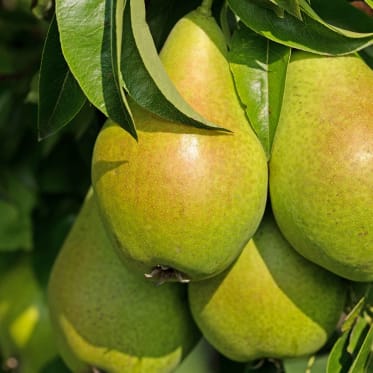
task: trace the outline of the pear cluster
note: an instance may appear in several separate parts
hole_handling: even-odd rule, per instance
[[[269,162],[257,137],[251,128],[235,90],[229,67],[224,36],[212,16],[196,10],[181,19],[173,28],[160,54],[165,70],[187,103],[218,128],[202,129],[166,121],[131,102],[131,109],[138,132],[138,142],[117,124],[109,120],[98,135],[92,159],[92,187],[54,265],[48,288],[50,313],[59,351],[72,372],[173,372],[203,336],[220,354],[231,360],[245,362],[268,358],[279,359],[313,354],[322,348],[336,329],[345,307],[348,281],[373,281],[373,106],[368,103],[373,97],[373,77],[371,71],[357,56],[327,57],[296,51],[289,66],[282,111]]]

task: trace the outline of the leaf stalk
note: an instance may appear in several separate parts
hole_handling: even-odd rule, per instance
[[[211,15],[211,11],[212,5],[214,0],[203,0],[200,7],[199,8],[201,12],[207,15]]]

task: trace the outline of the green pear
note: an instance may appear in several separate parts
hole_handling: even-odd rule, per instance
[[[136,272],[130,272],[115,253],[108,240],[100,219],[93,195],[90,192],[61,250],[52,270],[48,290],[48,296],[52,322],[60,353],[68,366],[74,373],[93,372],[120,373],[171,372],[198,341],[200,334],[193,321],[188,307],[186,289],[182,284],[171,283],[158,287]]]
[[[206,339],[221,353],[232,360],[244,362],[264,358],[280,358],[300,356],[313,353],[320,349],[334,330],[343,310],[346,297],[346,292],[343,279],[318,266],[299,255],[282,236],[272,216],[267,213],[258,230],[249,242],[238,259],[228,270],[213,278],[189,284],[189,298],[191,310],[194,318]]]
[[[32,254],[23,254],[1,275],[0,282],[0,350],[3,360],[2,365],[8,369],[12,369],[24,373],[40,373],[47,364],[57,357],[57,349],[53,337],[47,304],[45,286],[39,282],[34,266]]]
[[[108,122],[99,134],[95,145],[92,164],[92,179],[102,216],[113,245],[122,256],[130,258],[139,263],[142,271],[149,272],[151,277],[166,271],[167,276],[183,280],[208,278],[224,270],[239,254],[258,226],[264,210],[267,193],[267,166],[265,154],[248,121],[237,97],[226,57],[226,47],[223,34],[211,16],[197,9],[181,19],[173,28],[160,54],[163,65],[179,92],[194,109],[210,121],[231,131],[230,133],[218,130],[200,129],[178,123],[173,123],[157,117],[132,104],[132,108],[138,133],[138,143],[116,123]]]
[[[298,252],[310,260],[343,277],[356,281],[373,281],[373,117],[373,71],[356,55],[334,57],[318,56],[303,52],[297,52],[289,65],[281,115],[275,136],[270,164],[270,191],[274,215],[281,230],[286,238]]]

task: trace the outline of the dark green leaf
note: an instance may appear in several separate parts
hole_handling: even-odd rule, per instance
[[[326,373],[347,373],[352,361],[351,355],[347,352],[347,348],[349,341],[349,332],[345,332],[336,342],[331,350],[330,354],[329,354]]]
[[[7,125],[8,119],[11,113],[13,101],[13,97],[12,93],[8,90],[4,90],[3,92],[0,92],[0,132],[2,128],[2,127]],[[1,136],[1,131],[0,134]]]
[[[40,373],[69,373],[72,372],[68,369],[63,361],[60,357],[56,357],[56,358],[46,364],[42,369]]]
[[[367,64],[368,65],[369,65],[372,70],[373,68],[373,46],[369,46],[371,47],[365,48],[365,49],[361,51],[361,56]]]
[[[163,118],[167,120],[173,121],[205,128],[216,127],[214,124],[210,123],[192,109],[180,95],[172,83],[163,67],[157,52],[149,29],[146,23],[145,16],[145,7],[143,2],[130,0],[126,4],[124,13],[123,30],[123,38],[121,68],[123,76],[125,87],[129,94],[139,105]]]
[[[63,136],[57,144],[53,148],[46,159],[39,165],[37,177],[40,190],[43,194],[55,195],[62,194],[80,194],[88,189],[90,169],[83,161],[75,142],[70,136]]]
[[[285,11],[283,8],[279,7],[276,1],[277,0],[251,0],[254,4],[272,11],[277,17],[283,18],[285,13]]]
[[[365,304],[365,297],[362,297],[349,313],[346,317],[343,323],[341,328],[342,332],[349,331],[353,326],[356,320],[363,308]]]
[[[306,0],[300,0],[301,2],[302,10],[309,16],[331,30],[351,38],[372,38],[373,34],[373,19],[350,5],[347,1],[335,0],[331,0],[326,2],[321,0],[312,0],[312,8]]]
[[[350,38],[333,31],[305,14],[302,21],[286,13],[283,18],[279,18],[270,10],[257,6],[249,1],[235,0],[228,0],[229,5],[236,14],[249,28],[271,40],[292,47],[320,54],[341,55],[354,52],[373,44],[373,37]]]
[[[347,348],[347,350],[351,355],[351,356],[355,357],[357,353],[360,349],[364,339],[367,334],[369,327],[368,323],[366,319],[362,317],[358,317],[350,334],[349,341]]]
[[[4,276],[3,275],[9,268],[13,268],[12,267],[16,261],[19,255],[19,252],[3,252],[3,250],[0,254],[0,276]]]
[[[234,30],[236,29],[237,25],[237,21],[233,13],[229,7],[226,1],[224,1],[219,14],[220,26],[223,32],[228,43],[229,45],[230,43],[231,37]]]
[[[26,184],[19,175],[14,172],[4,171],[0,173],[0,251],[32,250],[32,231],[31,212],[36,203],[36,192]]]
[[[349,373],[360,373],[365,371],[365,368],[368,364],[368,362],[371,351],[373,344],[373,325],[370,325],[369,329],[364,338],[361,344],[360,348],[352,365],[349,371]]]
[[[13,55],[9,49],[0,44],[0,75],[3,76],[8,75],[14,73]]]
[[[190,0],[186,1],[172,0],[152,0],[148,2],[146,10],[146,20],[148,24],[156,47],[159,52],[173,26],[181,17],[201,4],[201,0]]]
[[[130,114],[131,112],[130,108],[128,104],[127,98],[123,89],[123,83],[122,76],[120,70],[120,64],[122,43],[123,23],[123,14],[126,0],[111,0],[111,59],[113,74],[113,76],[117,91],[120,95],[123,112]],[[127,121],[125,128],[127,128],[128,132],[132,134],[135,139],[137,139],[137,136],[134,123],[131,116],[131,121]]]
[[[46,138],[56,132],[71,121],[71,120],[80,110],[85,103],[86,99],[75,79],[72,75],[62,54],[56,20],[53,17],[47,36],[42,57],[40,72],[39,87],[38,135],[40,139]]]
[[[247,115],[253,128],[261,142],[269,159],[270,152],[281,109],[287,67],[290,56],[290,48],[271,41],[255,33],[241,24],[240,27],[233,36],[231,43],[231,50],[229,54],[230,65],[238,94],[245,107]]]
[[[299,2],[299,0],[272,0],[272,2],[276,4],[278,6],[283,9],[290,14],[299,19],[302,19]]]
[[[136,137],[135,127],[120,85],[120,78],[117,71],[118,41],[113,37],[117,32],[117,10],[123,6],[123,1],[105,0],[56,0],[56,13],[63,53],[71,71],[90,102],[106,115],[124,127],[132,136]]]

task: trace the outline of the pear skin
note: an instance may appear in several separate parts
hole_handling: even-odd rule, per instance
[[[297,253],[282,236],[269,212],[264,218],[258,230],[230,269],[215,277],[204,281],[194,282],[189,285],[189,299],[192,313],[205,338],[221,353],[232,360],[244,362],[264,358],[280,358],[301,356],[314,353],[323,346],[335,328],[342,313],[346,297],[344,280],[307,260]]]
[[[373,75],[373,71],[356,55],[334,57],[318,56],[303,52],[295,53],[289,65],[281,115],[275,136],[270,164],[270,192],[274,214],[281,231],[297,251],[310,260],[343,277],[356,281],[373,281]]]
[[[68,366],[75,373],[82,373],[94,371],[110,373],[146,373],[171,372],[199,340],[200,334],[193,321],[188,308],[186,290],[183,285],[175,283],[165,284],[160,288],[137,273],[130,272],[115,253],[108,240],[100,219],[92,192],[87,197],[82,209],[59,254],[53,268],[49,283],[48,296],[52,322],[60,353]]]
[[[39,281],[36,275],[32,262],[32,258],[30,254],[22,254],[17,260],[13,259],[12,264],[5,273],[1,275],[0,286],[0,351],[4,360],[0,363],[7,368],[17,368],[16,372],[29,373],[40,373],[47,364],[57,357],[57,349],[53,336],[46,296],[45,289]]]
[[[95,145],[92,163],[92,179],[102,217],[113,245],[121,255],[138,263],[142,272],[153,273],[162,268],[170,273],[173,269],[180,280],[196,280],[210,277],[224,270],[239,254],[258,226],[264,210],[267,193],[267,166],[265,154],[248,121],[237,97],[226,57],[226,47],[223,34],[212,17],[197,10],[182,18],[173,28],[161,52],[160,57],[169,76],[182,96],[194,109],[211,122],[230,131],[199,129],[178,123],[172,123],[155,116],[133,104],[132,109],[138,133],[138,143],[117,124],[109,121],[100,132]]]

